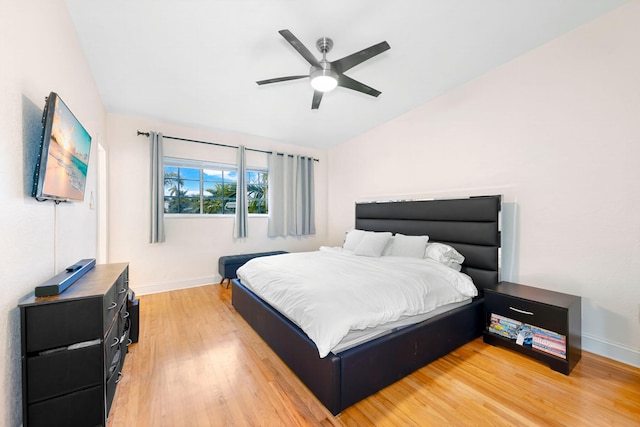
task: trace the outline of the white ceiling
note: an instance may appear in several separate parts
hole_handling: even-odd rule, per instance
[[[622,4],[625,0],[329,0],[315,2],[298,0],[67,0],[67,4],[100,94],[108,112],[150,118],[185,125],[238,132],[305,146],[325,149],[345,141],[398,116]],[[392,48],[344,73],[382,92],[378,99],[342,87],[325,94],[319,110],[311,110],[312,90],[307,79],[257,86],[256,80],[309,73],[309,65],[277,32],[287,28],[316,55],[315,41],[322,36],[333,38],[334,46],[327,59],[335,60],[385,40]]]

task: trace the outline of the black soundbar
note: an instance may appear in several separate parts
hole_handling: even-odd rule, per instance
[[[35,297],[41,297],[57,295],[61,293],[74,283],[87,272],[94,267],[96,263],[96,259],[83,259],[65,269],[65,271],[53,277],[35,288]]]

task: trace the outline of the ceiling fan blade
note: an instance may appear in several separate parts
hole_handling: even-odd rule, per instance
[[[300,40],[298,40],[289,30],[286,29],[278,31],[309,63],[313,66],[321,68],[319,61],[315,57],[304,45]]]
[[[312,103],[312,109],[318,109],[323,96],[323,92],[319,91],[314,91],[314,93]]]
[[[338,77],[338,86],[344,87],[370,95],[375,97],[380,96],[381,92],[371,87],[357,81],[345,75],[340,74]]]
[[[363,62],[391,48],[390,45],[385,41],[382,42],[347,56],[335,61],[331,62],[332,67],[339,73],[342,73]]]
[[[310,76],[306,75],[297,75],[295,76],[290,76],[275,78],[258,81],[256,82],[258,85],[262,85],[271,83],[275,83],[280,82],[292,80],[304,78],[308,78]]]

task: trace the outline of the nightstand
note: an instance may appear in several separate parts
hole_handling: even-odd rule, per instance
[[[485,343],[501,346],[520,352],[549,365],[551,369],[568,375],[581,358],[581,297],[508,282],[500,282],[495,289],[485,289],[485,300],[486,328],[483,336]],[[522,325],[526,325],[524,329],[530,331],[529,336],[534,336],[523,342],[523,336],[515,337],[513,332],[520,330]]]

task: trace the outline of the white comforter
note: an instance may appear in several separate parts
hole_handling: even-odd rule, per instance
[[[242,283],[300,327],[317,346],[320,357],[325,357],[350,331],[373,327],[408,316],[426,313],[442,305],[466,300],[477,295],[477,290],[468,276],[431,260],[414,258],[392,257],[373,258],[354,255],[339,248],[322,247],[318,252],[295,253],[255,258],[237,270],[237,274]]]

